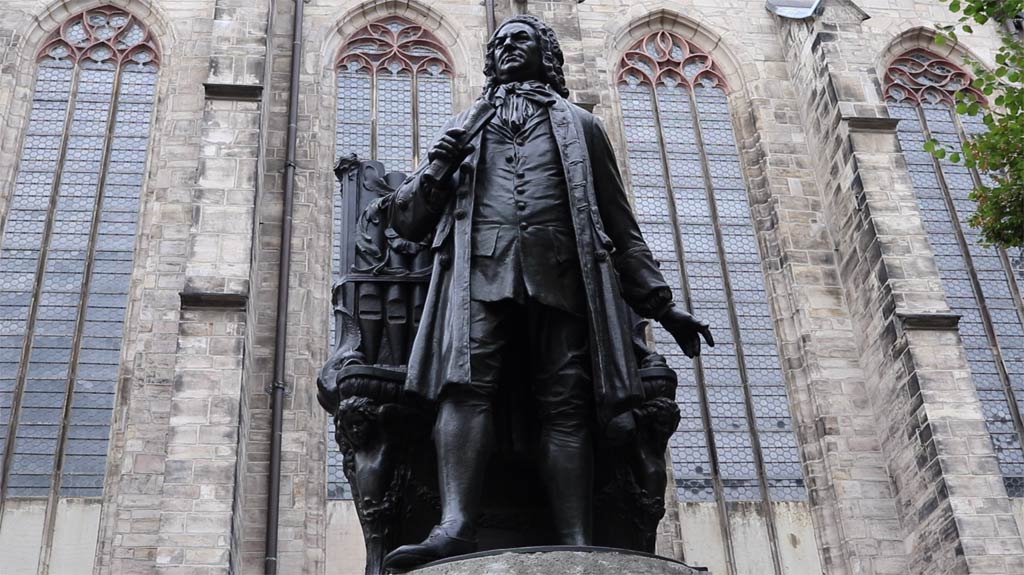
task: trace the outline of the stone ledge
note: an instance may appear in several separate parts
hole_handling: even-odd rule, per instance
[[[260,101],[262,97],[263,85],[234,84],[214,83],[204,83],[205,94],[206,100]]]
[[[900,326],[905,330],[957,330],[961,316],[954,313],[922,313],[896,312],[896,316],[900,322]]]
[[[548,547],[529,547],[488,551],[471,554],[428,564],[408,573],[412,575],[622,575],[711,575],[706,569],[689,567],[682,563],[668,558],[628,550],[598,547],[552,546]]]
[[[245,310],[248,302],[248,295],[243,293],[206,292],[196,291],[182,291],[180,295],[182,309],[210,309],[233,310]]]
[[[900,120],[896,118],[873,117],[863,116],[847,116],[843,118],[847,123],[849,131],[855,133],[873,132],[890,133],[895,133]]]

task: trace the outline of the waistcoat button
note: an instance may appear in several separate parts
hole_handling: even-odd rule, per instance
[[[466,216],[466,211],[462,209],[459,209],[455,211],[454,215],[455,219],[460,220],[464,219]]]

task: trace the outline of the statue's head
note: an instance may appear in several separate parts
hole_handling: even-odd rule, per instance
[[[505,83],[533,80],[547,84],[553,91],[564,97],[568,97],[563,71],[564,57],[554,31],[543,21],[531,15],[518,15],[505,20],[496,30],[487,44],[484,73],[487,80],[486,90]]]
[[[350,397],[341,402],[336,416],[338,423],[336,435],[341,435],[356,450],[363,448],[374,438],[380,417],[380,406],[365,397]]]

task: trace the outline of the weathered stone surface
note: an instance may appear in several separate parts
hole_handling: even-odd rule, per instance
[[[726,76],[761,259],[810,497],[791,505],[787,521],[802,528],[779,532],[782,572],[815,572],[787,567],[787,553],[798,548],[827,575],[1024,574],[1024,504],[1005,495],[958,335],[940,326],[902,329],[900,315],[949,313],[916,202],[880,93],[881,73],[894,55],[914,47],[929,47],[957,59],[967,52],[989,64],[999,36],[991,25],[960,38],[961,45],[936,47],[933,29],[953,18],[938,0],[856,0],[827,0],[822,17],[790,24],[767,13],[761,0],[495,0],[501,16],[525,9],[552,22],[562,38],[573,99],[592,106],[607,127],[619,158],[626,158],[614,72],[622,51],[655,28],[670,28],[711,52]],[[94,5],[119,5],[144,21],[160,44],[161,68],[138,237],[95,562],[95,573],[262,573],[269,430],[268,385],[271,379],[292,6],[291,0],[5,0],[0,15],[0,222],[6,219],[31,102],[37,52],[64,19]],[[298,176],[288,338],[280,573],[360,573],[359,564],[325,564],[330,528],[325,501],[325,419],[314,399],[316,371],[327,356],[336,106],[333,64],[344,38],[369,21],[397,13],[427,26],[453,54],[456,108],[465,108],[481,90],[486,9],[480,0],[319,0],[306,4],[305,49],[300,98]],[[715,571],[739,559],[738,575],[761,575],[745,555],[751,545],[724,543],[717,506],[683,506],[663,523],[659,552],[673,556],[713,555]],[[181,309],[181,293],[190,290],[248,296],[246,310]],[[261,94],[260,100],[209,100],[203,84],[237,87],[220,93]],[[35,523],[16,525],[11,515],[3,518],[4,533],[39,533]],[[739,527],[764,525],[764,514],[750,513]],[[67,540],[59,528],[51,546]]]
[[[454,560],[427,565],[410,572],[415,575],[620,575],[712,575],[708,570],[691,568],[679,562],[655,556],[618,551],[613,549],[596,548],[583,552],[570,547],[565,549],[553,548],[526,548],[510,552],[491,552],[471,555]]]

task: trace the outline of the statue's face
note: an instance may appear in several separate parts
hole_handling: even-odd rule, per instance
[[[345,422],[345,433],[352,444],[357,449],[363,447],[365,443],[372,435],[372,430],[370,424],[370,420],[361,414],[357,413],[349,416]]]
[[[531,26],[518,22],[513,22],[500,28],[495,36],[494,63],[498,78],[501,82],[516,82],[542,79],[541,70],[542,61],[541,56],[540,43],[537,33]]]

